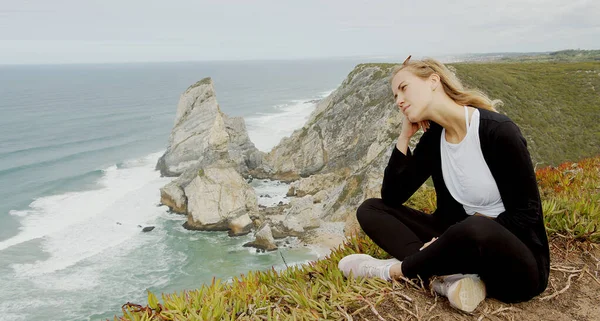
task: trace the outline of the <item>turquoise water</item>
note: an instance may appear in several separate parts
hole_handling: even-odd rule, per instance
[[[302,125],[314,107],[312,100],[322,98],[337,87],[359,61],[345,60],[309,60],[301,61],[126,64],[100,65],[0,66],[0,252],[0,320],[97,320],[109,318],[119,313],[121,305],[127,302],[145,303],[147,289],[156,292],[177,292],[198,287],[216,277],[226,279],[253,269],[284,268],[280,253],[259,253],[241,246],[251,237],[230,238],[224,233],[192,232],[182,228],[183,216],[167,213],[165,206],[159,206],[159,188],[169,181],[153,169],[157,159],[166,148],[180,94],[190,85],[207,75],[213,78],[220,107],[227,115],[245,117],[250,137],[259,149],[267,151],[283,137]],[[316,259],[316,254],[307,248],[281,249],[289,265]],[[151,233],[140,233],[140,226],[157,226]]]

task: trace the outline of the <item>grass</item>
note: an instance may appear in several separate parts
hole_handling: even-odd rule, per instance
[[[149,292],[147,306],[128,303],[122,306],[122,315],[114,320],[271,320],[284,319],[303,320],[326,319],[348,319],[376,305],[390,295],[397,292],[390,283],[375,279],[346,279],[337,268],[337,264],[342,257],[354,253],[366,253],[378,258],[389,258],[387,254],[366,237],[359,235],[347,239],[345,244],[333,250],[326,259],[299,266],[293,266],[279,272],[272,269],[265,271],[252,271],[245,275],[234,277],[232,282],[226,284],[217,279],[197,290],[171,294],[163,294],[160,301],[153,293]],[[596,242],[600,242],[600,155],[573,163],[565,163],[555,167],[542,168],[536,172],[543,201],[545,221],[549,234],[559,234],[574,239]],[[430,212],[435,201],[435,194],[431,188],[423,187],[407,203],[413,206]],[[418,282],[408,280],[404,285],[419,287]]]
[[[253,272],[234,278],[231,283],[225,284],[214,278],[212,283],[197,290],[162,296],[162,305],[153,293],[148,292],[148,306],[125,304],[123,308],[123,316],[114,320],[249,320],[294,319],[307,320],[335,318],[342,318],[351,310],[355,310],[362,306],[360,297],[371,297],[380,291],[384,284],[383,280],[367,279],[345,279],[337,267],[337,263],[343,256],[353,253],[370,253],[380,257],[386,257],[385,253],[369,240],[364,238],[353,238],[348,241],[343,248],[338,248],[330,254],[329,259],[313,262],[307,265],[290,267],[280,272],[272,270]]]
[[[596,155],[600,152],[600,62],[555,63],[534,62],[526,63],[451,64],[457,71],[457,75],[469,88],[477,88],[489,94],[492,99],[501,99],[505,104],[499,111],[504,113],[519,125],[529,144],[529,149],[535,163],[541,162],[545,165],[556,165],[565,161],[572,161]]]

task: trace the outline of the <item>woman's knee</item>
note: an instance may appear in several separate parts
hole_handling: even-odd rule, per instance
[[[384,202],[380,199],[376,198],[371,198],[366,200],[358,207],[356,215],[357,219],[363,230],[367,227],[373,224],[377,219],[377,213],[382,211],[381,206]]]

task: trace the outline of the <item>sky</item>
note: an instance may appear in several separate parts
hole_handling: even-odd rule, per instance
[[[336,57],[404,57],[409,54],[416,56],[443,56],[470,53],[515,52],[542,52],[569,49],[600,49],[600,0],[469,0],[387,1],[327,0],[277,1],[249,0],[245,1],[163,0],[0,0],[0,64],[83,63],[170,61],[245,60],[295,59]]]

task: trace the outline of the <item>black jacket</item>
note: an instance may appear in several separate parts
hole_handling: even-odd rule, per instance
[[[504,115],[483,109],[478,109],[480,114],[479,137],[484,158],[497,184],[505,209],[495,220],[517,236],[533,253],[538,264],[540,279],[540,294],[546,288],[550,269],[548,241],[544,224],[541,202],[535,174],[525,140],[516,124]],[[432,215],[446,224],[451,225],[468,217],[462,205],[453,198],[446,187],[442,174],[440,147],[442,127],[432,121],[430,129],[422,136],[413,153],[408,149],[406,156],[395,147],[385,170],[381,193],[384,203],[390,206],[402,205],[431,175],[437,196],[437,209]]]

